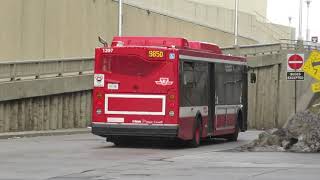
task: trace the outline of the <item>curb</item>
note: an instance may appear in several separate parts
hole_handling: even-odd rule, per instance
[[[19,138],[28,137],[47,136],[52,136],[63,135],[82,134],[86,134],[91,132],[91,128],[81,128],[77,129],[62,129],[56,130],[38,131],[30,131],[16,132],[0,133],[0,139],[4,139]]]

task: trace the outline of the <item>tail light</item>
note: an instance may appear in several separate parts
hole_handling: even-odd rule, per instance
[[[170,101],[174,101],[173,102],[169,102],[168,106],[169,106],[170,109],[174,109],[175,107],[175,102],[174,104],[175,97],[176,96],[172,94],[168,96],[168,98]],[[169,112],[169,116],[172,117],[176,114],[175,113],[174,110],[170,110]]]
[[[101,100],[103,96],[101,92],[97,92],[96,96],[97,98],[97,99]]]
[[[175,111],[169,111],[169,116],[173,117],[175,113],[173,112]]]
[[[172,100],[176,99],[175,98],[175,95],[171,94],[173,95],[169,95],[169,99]]]

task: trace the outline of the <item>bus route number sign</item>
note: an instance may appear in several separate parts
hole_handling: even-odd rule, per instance
[[[148,52],[148,57],[151,58],[163,58],[164,56],[164,52],[163,51],[151,50],[149,51]]]

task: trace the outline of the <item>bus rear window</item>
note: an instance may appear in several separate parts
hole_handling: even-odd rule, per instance
[[[144,76],[149,74],[155,70],[155,69],[159,68],[162,63],[160,62],[153,62],[144,60],[141,58],[137,56],[129,55],[124,56],[122,55],[106,55],[102,57],[100,62],[99,65],[100,70],[107,73],[111,73],[129,75],[140,76]]]

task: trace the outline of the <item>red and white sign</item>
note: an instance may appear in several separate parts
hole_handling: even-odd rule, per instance
[[[287,59],[287,70],[290,71],[301,71],[302,65],[303,67],[304,59],[304,54],[288,54]]]
[[[170,81],[169,78],[165,78],[161,77],[159,81],[155,81],[156,84],[159,85],[165,86],[170,85],[174,84],[173,83],[173,81]]]

